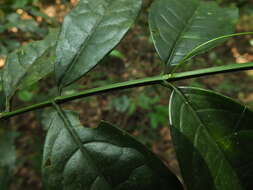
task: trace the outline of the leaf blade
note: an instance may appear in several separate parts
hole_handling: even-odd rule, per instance
[[[141,0],[87,0],[88,1],[81,0],[77,6],[69,15],[65,17],[60,36],[60,40],[57,46],[57,63],[55,69],[55,73],[59,86],[64,87],[77,80],[89,71],[107,54],[116,46],[123,37],[133,23],[141,7]]]
[[[82,142],[84,147],[88,152],[103,176],[112,189],[122,189],[145,190],[152,189],[155,187],[161,190],[166,190],[168,187],[176,189],[183,189],[178,181],[151,152],[147,151],[145,147],[129,136],[129,135],[107,123],[103,122],[98,126],[100,127],[94,129],[82,127],[76,115],[70,112],[65,112],[75,130]],[[47,184],[49,189],[54,189],[54,187],[65,187],[69,189],[101,189],[97,186],[96,179],[97,175],[85,160],[85,156],[81,158],[76,144],[70,139],[68,134],[62,125],[63,123],[55,111],[50,117],[52,121],[48,132],[44,150],[43,161],[43,172],[45,184]],[[77,187],[76,183],[81,185]]]
[[[253,114],[249,109],[237,103],[231,99],[213,92],[196,88],[180,88],[178,92],[175,88],[170,103],[170,119],[173,141],[175,144],[177,154],[181,167],[183,177],[189,189],[198,189],[204,187],[210,189],[248,189],[252,188],[252,183],[249,179],[253,177],[253,168],[248,166],[252,159],[249,148],[244,148],[249,142],[253,140],[253,136],[248,136],[244,143],[241,134],[247,129],[252,131],[252,128],[249,124]],[[178,105],[180,108],[180,113],[177,109]],[[245,171],[247,164],[247,173]],[[203,183],[198,182],[203,180]],[[245,149],[240,151],[240,149]]]
[[[218,44],[223,41],[230,38],[245,35],[253,35],[253,32],[244,32],[240,33],[237,33],[221,36],[210,40],[201,44],[194,48],[184,56],[177,66],[173,69],[171,73],[173,74],[181,65],[185,63],[190,59],[195,56],[208,50],[208,49],[212,49],[215,45],[216,44]]]
[[[44,77],[53,70],[54,59],[52,57],[49,53],[53,50],[56,42],[57,36],[57,29],[52,29],[49,35],[43,40],[35,42],[32,42],[27,45],[22,47],[16,51],[8,55],[2,74],[3,90],[8,102],[18,88],[23,88],[30,85]]]
[[[166,65],[169,66],[177,65],[180,61],[187,53],[200,44],[217,37],[232,33],[234,30],[233,22],[238,16],[237,10],[220,8],[215,2],[202,2],[198,0],[159,0],[154,2],[151,8],[149,18],[150,30],[157,52]]]

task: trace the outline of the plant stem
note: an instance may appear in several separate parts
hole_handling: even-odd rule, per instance
[[[51,106],[53,101],[59,104],[86,97],[96,95],[115,90],[119,90],[133,88],[135,87],[159,84],[164,81],[173,82],[186,79],[216,74],[232,72],[245,70],[249,70],[253,69],[253,62],[250,63],[238,64],[232,64],[223,66],[213,67],[210,68],[191,71],[171,74],[167,74],[159,76],[151,77],[129,81],[117,83],[91,89],[86,90],[72,95],[64,96],[60,96],[56,97],[52,100],[45,101],[37,104],[15,110],[14,111],[1,113],[0,119],[6,119],[16,115],[35,110]]]

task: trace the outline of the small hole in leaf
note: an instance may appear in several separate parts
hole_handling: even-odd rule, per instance
[[[45,165],[45,167],[50,167],[51,165],[51,160],[49,159],[47,159]]]

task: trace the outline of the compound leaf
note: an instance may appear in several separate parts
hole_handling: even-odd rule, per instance
[[[183,178],[189,190],[194,189],[218,190],[225,189],[236,190],[245,189],[249,190],[253,188],[253,150],[252,146],[253,138],[253,112],[244,106],[227,97],[221,95],[214,92],[196,88],[189,88],[185,87],[178,89],[174,87],[174,90],[170,102],[169,110],[172,136],[180,165]]]
[[[73,137],[69,131],[64,127],[64,123],[58,112],[53,112],[48,116],[51,120],[48,132],[44,149],[43,162],[43,178],[46,189],[91,190],[104,190],[108,189],[112,190],[154,190],[152,189],[165,190],[170,189],[174,190],[183,189],[176,177],[163,165],[163,163],[142,145],[126,133],[107,123],[103,122],[95,129],[83,127],[78,120],[77,115],[69,111],[64,111],[66,117],[71,123],[72,129],[77,136]],[[77,137],[81,143],[79,145],[73,140]]]
[[[61,31],[59,43],[58,43],[56,52],[57,58],[57,62],[55,69],[56,78],[60,87],[64,87],[72,83],[77,80],[89,71],[107,54],[119,43],[134,21],[141,7],[141,0],[81,0],[77,6],[70,14],[65,17]]]
[[[154,42],[155,47],[159,55],[168,67],[179,64],[182,58],[189,53],[192,49],[205,42],[223,35],[231,34],[234,30],[234,23],[238,16],[238,12],[237,9],[231,8],[220,8],[216,2],[206,2],[198,0],[158,0],[153,3],[150,10],[149,21],[151,34]],[[207,49],[218,44],[216,40],[212,45],[210,43]],[[204,52],[202,51],[198,53]]]

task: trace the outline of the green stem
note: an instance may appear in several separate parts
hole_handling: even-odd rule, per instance
[[[0,119],[6,119],[16,115],[35,110],[51,106],[53,101],[60,104],[81,98],[100,94],[115,90],[119,90],[133,88],[135,87],[159,84],[164,81],[173,82],[186,79],[216,74],[232,72],[245,70],[249,70],[253,69],[253,62],[250,63],[238,64],[234,64],[203,69],[192,71],[170,74],[166,74],[164,75],[135,80],[117,83],[104,86],[83,91],[79,93],[76,93],[72,95],[64,96],[60,96],[56,97],[52,100],[45,101],[37,104],[15,110],[11,112],[5,112],[0,115]]]

